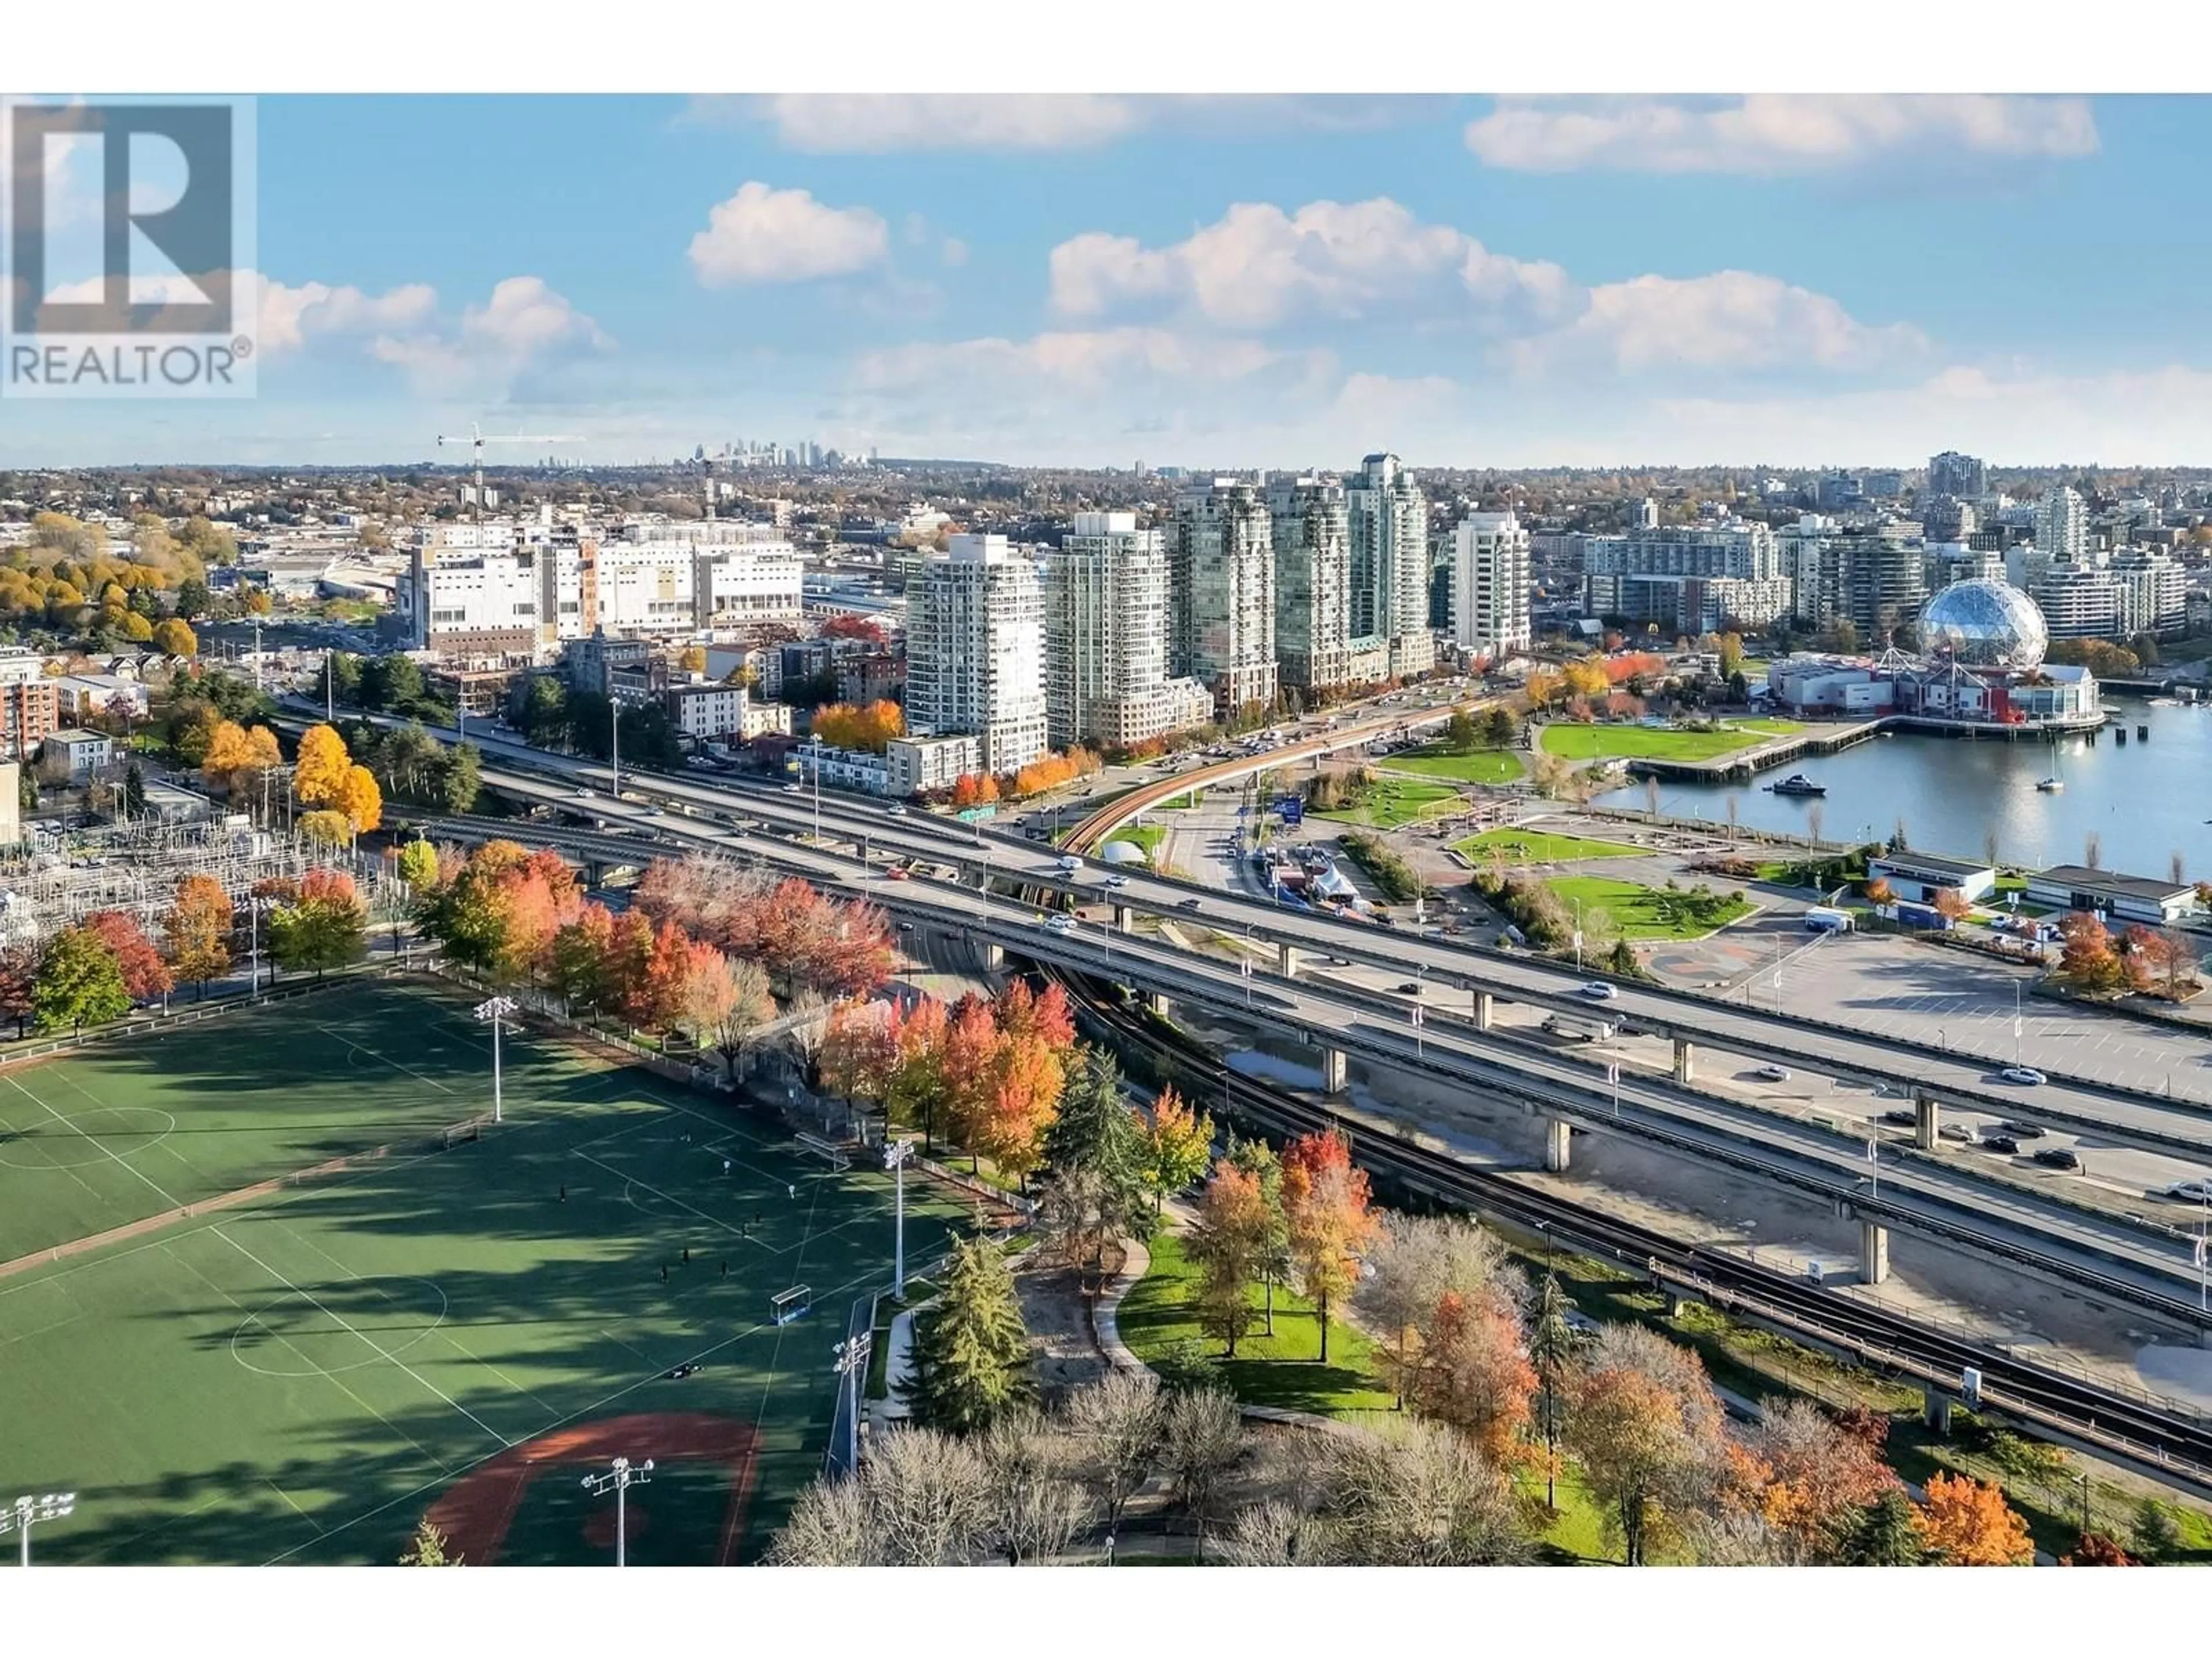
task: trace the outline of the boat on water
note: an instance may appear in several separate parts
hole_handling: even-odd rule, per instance
[[[2063,780],[2054,775],[2039,781],[2034,786],[2039,792],[2049,793],[2062,793],[2065,787]]]
[[[1825,796],[1826,792],[1826,786],[1816,782],[1802,773],[1796,773],[1769,787],[1770,792],[1780,795],[1815,797]]]

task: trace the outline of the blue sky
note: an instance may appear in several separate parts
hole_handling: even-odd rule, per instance
[[[252,404],[0,404],[0,459],[17,464],[146,460],[401,461],[430,456],[434,434],[480,417],[489,430],[574,434],[561,449],[611,461],[664,456],[741,436],[1042,464],[1340,465],[1385,447],[1420,465],[1908,462],[1950,446],[2020,462],[2212,462],[2199,414],[2212,390],[2212,223],[2194,205],[2212,134],[2212,100],[2192,98],[1001,98],[866,95],[844,99],[278,97],[259,101],[260,396]]]

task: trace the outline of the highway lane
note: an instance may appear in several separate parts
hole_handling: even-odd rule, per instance
[[[1065,937],[1036,926],[1030,908],[1004,897],[934,881],[890,882],[853,872],[848,857],[675,816],[654,818],[647,805],[597,798],[590,810],[636,829],[798,868],[833,888],[866,895],[898,916],[1003,945],[1033,958],[1254,1016],[1370,1060],[1421,1072],[1604,1133],[1627,1134],[1827,1196],[1901,1228],[1972,1243],[2052,1274],[2182,1316],[2193,1304],[2194,1270],[2185,1242],[1911,1154],[1889,1153],[1871,1185],[1862,1141],[1789,1116],[1674,1087],[1668,1079],[1624,1074],[1618,1096],[1576,1057],[1533,1051],[1440,1023],[1416,1030],[1391,998],[1345,986],[1265,980],[1162,941],[1083,926]],[[556,785],[518,779],[514,787],[555,804],[576,799]]]
[[[1599,1012],[1633,1030],[1685,1036],[1704,1050],[1819,1073],[1852,1087],[1918,1091],[1983,1115],[2081,1132],[2180,1161],[2176,1180],[2212,1163],[2212,1086],[2203,1073],[2178,1077],[2171,1099],[2051,1071],[2046,1084],[2025,1089],[2003,1083],[1986,1059],[1944,1053],[1870,1030],[1850,1030],[1668,989],[1620,981],[1602,1005],[1582,997],[1573,969],[1553,963],[1287,906],[1220,889],[1200,889],[1136,869],[1108,873],[1093,864],[1073,878],[1060,873],[1052,850],[1026,838],[858,798],[732,777],[624,773],[625,792],[692,807],[693,812],[823,831],[880,851],[997,876],[1161,915],[1194,920],[1271,945],[1291,944],[1309,963],[1334,957],[1406,976],[1418,969],[1424,982],[1470,1000],[1477,991],[1559,1014]],[[486,757],[569,780],[603,799],[609,769],[596,762],[552,754],[477,729]],[[1327,732],[1310,745],[1356,744],[1401,723],[1395,718]],[[1239,772],[1270,769],[1287,750],[1231,763]],[[1796,957],[1794,972],[1816,972],[1819,945]]]

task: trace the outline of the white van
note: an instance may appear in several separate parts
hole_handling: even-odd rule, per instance
[[[1072,878],[1083,873],[1082,861],[1073,854],[1063,854],[1058,859],[1056,867],[1061,875]]]

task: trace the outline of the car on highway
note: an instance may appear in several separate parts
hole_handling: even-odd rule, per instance
[[[2169,1198],[2200,1204],[2212,1202],[2212,1181],[2199,1179],[2176,1183],[2166,1188],[2164,1195]]]
[[[2003,1133],[2019,1140],[2030,1140],[2042,1139],[2046,1132],[2040,1125],[2021,1121],[2006,1121],[1998,1126]]]
[[[1326,958],[1326,965],[1334,968],[1348,968],[1352,965],[1351,959],[1339,956],[1332,956]]]
[[[1948,1122],[1939,1125],[1938,1133],[1939,1138],[1960,1143],[1972,1144],[1975,1139],[1973,1132],[1965,1125],[1954,1122]]]
[[[1881,1121],[1885,1123],[1903,1127],[1914,1127],[1917,1121],[1915,1109],[1908,1108],[1897,1108],[1884,1111],[1881,1115]]]
[[[886,870],[884,878],[892,881],[904,881],[910,878],[908,872],[904,867],[895,867]]]
[[[1759,1067],[1753,1073],[1754,1077],[1761,1080],[1773,1082],[1785,1082],[1790,1079],[1791,1073],[1788,1068],[1776,1064],[1770,1064]]]
[[[647,816],[652,818],[661,818],[666,816],[665,811],[662,807],[656,805],[648,809]]]
[[[794,781],[787,783],[782,787],[784,793],[794,794],[804,793],[802,787],[799,783]]]
[[[1396,986],[1397,994],[1417,996],[1420,994],[1422,988],[1419,981],[1406,981]]]
[[[908,815],[908,808],[901,804],[894,803],[886,809],[888,816],[897,817],[903,817]]]
[[[2039,1085],[2046,1081],[2045,1074],[2034,1068],[2024,1066],[2012,1066],[2002,1068],[1999,1073],[2000,1078],[2007,1082],[2023,1086]]]
[[[1976,1144],[1983,1150],[1994,1153],[2010,1155],[2018,1153],[2020,1150],[2017,1141],[2008,1135],[1985,1133]]]
[[[2064,1148],[2045,1148],[2036,1151],[2032,1156],[2036,1164],[2047,1167],[2066,1170],[2078,1170],[2081,1166],[2080,1158],[2073,1151]]]
[[[897,924],[897,932],[901,933],[912,933],[915,930],[915,925],[910,922],[902,921]]]
[[[1201,902],[1197,897],[1190,897],[1178,902],[1178,908],[1187,911],[1196,911],[1201,908]]]
[[[1579,994],[1592,1000],[1608,1000],[1616,999],[1619,992],[1613,985],[1601,981],[1589,981],[1579,987]]]
[[[1100,884],[1108,889],[1119,889],[1127,887],[1129,884],[1129,879],[1127,876],[1115,874],[1106,877]]]
[[[1062,913],[1056,913],[1048,917],[1043,924],[1046,930],[1064,935],[1072,934],[1077,931],[1079,924],[1074,916]]]
[[[581,799],[588,799],[595,798],[592,789],[580,787],[574,791],[574,798]]]

